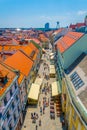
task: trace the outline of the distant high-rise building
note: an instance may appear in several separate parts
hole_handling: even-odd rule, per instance
[[[46,31],[49,30],[49,23],[46,23],[45,25],[45,29]]]
[[[56,28],[59,29],[60,28],[59,21],[57,21],[57,23]]]

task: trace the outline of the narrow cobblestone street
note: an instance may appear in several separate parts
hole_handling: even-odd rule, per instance
[[[23,126],[22,125],[22,130],[66,130],[62,128],[62,125],[60,121],[60,117],[57,117],[56,114],[55,103],[54,105],[54,109],[55,117],[51,119],[50,114],[50,109],[51,93],[51,89],[50,85],[53,81],[54,80],[55,82],[55,77],[54,79],[50,79],[49,76],[49,70],[50,62],[49,55],[51,52],[51,50],[49,50],[48,49],[47,54],[43,54],[43,62],[41,62],[40,68],[38,72],[39,75],[42,79],[43,77],[43,82],[42,87],[40,92],[38,104],[36,108],[34,107],[30,108],[32,107],[28,107],[27,110]],[[37,113],[38,115],[38,120],[37,118],[35,123],[31,122],[33,121],[31,118],[31,113]],[[41,125],[40,127],[39,125],[39,119],[41,122],[40,121]],[[42,108],[42,112],[41,110]],[[47,76],[49,77],[46,77]]]

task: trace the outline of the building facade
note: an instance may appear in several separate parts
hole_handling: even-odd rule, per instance
[[[21,106],[19,94],[19,89],[17,79],[18,79],[18,75],[14,74],[14,72],[12,72],[1,65],[0,64],[0,68],[3,68],[3,70],[0,75],[0,83],[2,86],[1,90],[0,91],[0,129],[3,130],[13,130],[18,129],[16,130],[20,129],[21,125],[21,120],[20,116],[21,112]],[[7,74],[5,73],[6,71],[7,73]]]
[[[58,77],[59,82],[60,80],[60,85],[62,90],[61,99],[62,107],[62,111],[64,115],[65,119],[65,123],[68,130],[87,130],[87,105],[86,107],[87,101],[87,79],[86,72],[87,66],[86,61],[87,63],[87,58],[86,54],[87,54],[86,40],[87,36],[85,35],[84,34],[81,38],[75,41],[75,44],[69,46],[69,48],[67,48],[68,47],[63,45],[65,45],[64,42],[61,42],[61,45],[56,52],[56,69]],[[65,42],[69,44],[68,45],[72,42],[70,41],[67,42],[67,41],[69,39],[65,38]],[[66,47],[65,48],[61,48],[64,47]],[[64,53],[63,51],[65,49]]]

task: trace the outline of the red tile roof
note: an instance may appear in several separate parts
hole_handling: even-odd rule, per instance
[[[76,24],[70,24],[69,28],[70,28],[74,29],[79,28],[83,26],[86,26],[85,23],[78,23]]]
[[[76,29],[76,24],[70,24],[69,28]]]
[[[5,63],[6,64],[12,67],[13,68],[18,69],[16,70],[21,70],[19,71],[25,75],[25,76],[29,76],[28,75],[33,65],[33,61],[26,56],[25,54],[20,51],[17,51],[17,52],[8,58],[4,61]]]
[[[62,53],[65,51],[71,46],[80,38],[85,34],[81,33],[73,32],[68,32],[65,36],[59,39],[56,46],[57,46],[57,47],[60,51]]]
[[[86,23],[78,23],[76,24],[77,28],[79,28],[86,25],[84,24]]]

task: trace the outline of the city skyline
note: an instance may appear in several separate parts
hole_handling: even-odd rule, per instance
[[[84,21],[84,17],[87,15],[87,11],[86,7],[87,1],[85,0],[80,0],[74,1],[76,0],[71,0],[66,2],[65,0],[57,1],[59,0],[43,0],[45,1],[37,0],[26,0],[26,2],[23,0],[0,0],[0,28],[5,27],[18,27],[16,28],[25,27],[29,28],[32,27],[36,28],[43,27],[46,22],[49,22],[51,27],[55,28],[56,26],[56,22],[59,21],[61,27],[67,26],[72,23],[82,22]]]

